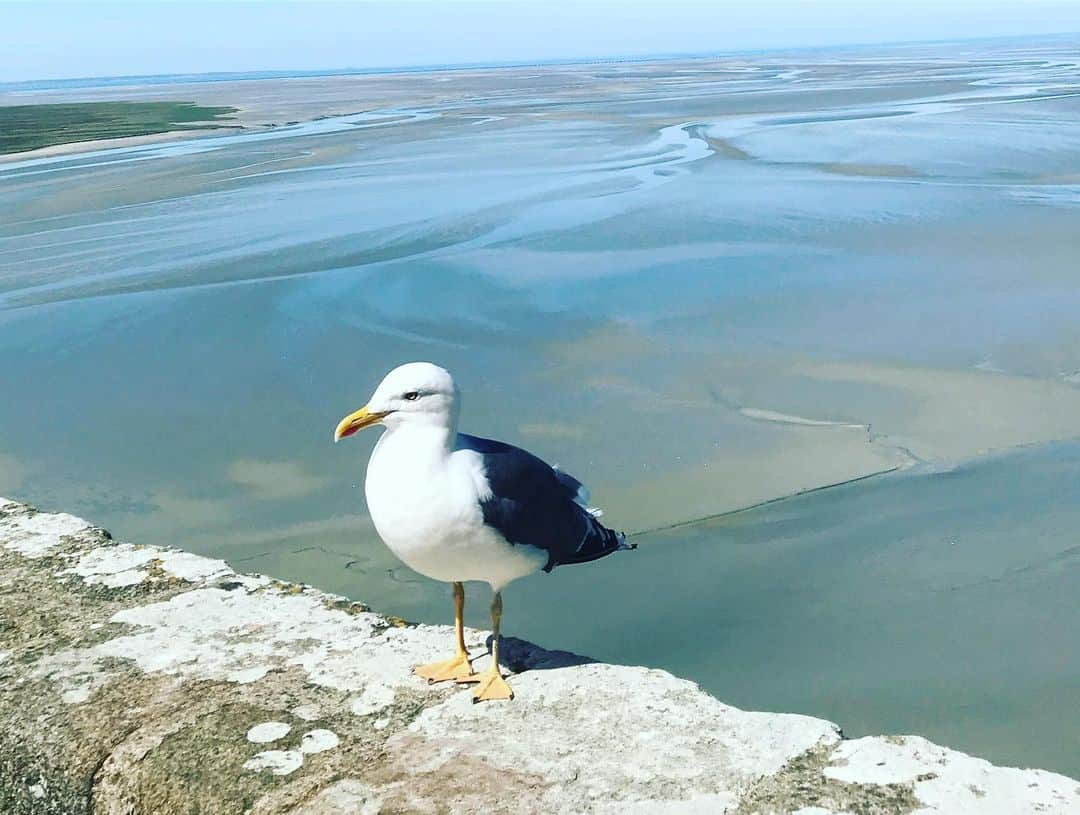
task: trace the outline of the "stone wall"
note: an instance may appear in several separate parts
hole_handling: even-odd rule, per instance
[[[10,815],[172,813],[396,813],[400,812],[795,813],[1079,813],[1080,783],[1054,773],[998,767],[910,735],[843,740],[835,724],[806,716],[740,711],[663,671],[601,663],[512,639],[504,641],[504,662],[514,673],[515,700],[474,705],[465,686],[429,685],[410,675],[411,665],[444,657],[453,640],[450,628],[410,624],[311,588],[234,572],[226,563],[160,547],[120,543],[80,519],[0,499],[0,812]],[[484,653],[486,632],[467,632],[471,652]]]

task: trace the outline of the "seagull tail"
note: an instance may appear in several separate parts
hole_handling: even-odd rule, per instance
[[[587,563],[607,556],[621,550],[636,549],[636,544],[628,543],[625,533],[607,528],[588,512],[582,512],[583,516],[586,520],[586,528],[580,544],[572,555],[559,557],[557,561],[552,559],[544,569],[549,572],[555,565],[569,565]]]

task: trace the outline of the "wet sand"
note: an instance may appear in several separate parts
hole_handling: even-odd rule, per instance
[[[1020,42],[666,62],[56,92],[41,98],[175,98],[242,106],[260,123],[330,113],[363,112],[225,136],[8,162],[0,167],[0,359],[7,398],[0,400],[0,492],[96,518],[120,536],[172,544],[341,592],[407,618],[445,621],[445,588],[406,572],[376,539],[358,489],[373,436],[332,447],[329,432],[395,363],[429,358],[453,369],[465,392],[464,430],[517,442],[586,479],[610,523],[642,534],[638,553],[523,581],[507,595],[507,627],[549,645],[675,669],[749,706],[827,714],[847,698],[870,730],[917,730],[933,717],[938,739],[1006,762],[1049,741],[1021,712],[1037,699],[1053,710],[1077,668],[1043,652],[1017,667],[985,626],[1021,640],[1007,597],[1033,605],[1075,589],[1068,494],[1025,491],[1026,474],[1066,477],[1043,459],[1009,454],[1080,437],[1080,292],[1075,275],[1080,74],[1072,43]],[[915,687],[945,659],[903,626],[937,631],[945,617],[904,605],[893,629],[855,625],[859,603],[888,595],[891,576],[869,568],[888,539],[955,527],[1010,554],[1009,569],[1040,568],[1022,533],[1048,517],[1064,519],[1039,533],[1064,564],[1035,582],[988,582],[979,617],[957,615],[952,635],[980,649],[971,687],[994,682],[992,728],[979,730],[950,700],[957,686],[927,684],[922,702],[874,691],[885,680],[870,670],[881,641],[906,643],[906,682]],[[822,648],[785,673],[756,647],[819,611],[843,651]],[[688,523],[803,491],[810,495],[739,515],[748,554],[771,567],[740,572],[730,562],[729,527]],[[661,637],[688,620],[717,621],[732,644]],[[1013,533],[1000,536],[974,494],[993,489]],[[1080,652],[1062,614],[1031,623]],[[916,560],[926,572],[949,564],[930,546]],[[970,481],[954,477],[990,455],[994,464]],[[895,505],[886,527],[857,513]],[[702,582],[685,606],[676,601],[689,578]],[[1060,753],[1037,763],[1075,773]],[[866,673],[859,688],[850,687],[851,659]],[[833,492],[820,487],[889,472]],[[775,599],[747,612],[756,589]],[[788,684],[758,682],[766,665]],[[769,581],[785,573],[786,596]]]

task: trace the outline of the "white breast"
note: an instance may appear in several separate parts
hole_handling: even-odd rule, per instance
[[[383,433],[369,461],[365,486],[368,508],[377,531],[391,551],[413,570],[441,581],[485,581],[497,591],[511,581],[543,567],[547,559],[546,553],[532,546],[509,544],[497,531],[484,525],[479,499],[490,495],[480,455],[468,450],[450,452],[441,433],[430,427],[400,427]]]

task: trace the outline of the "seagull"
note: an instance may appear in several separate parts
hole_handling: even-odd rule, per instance
[[[453,658],[413,668],[414,673],[430,682],[452,681],[476,683],[473,702],[514,698],[500,670],[498,646],[502,613],[502,590],[514,580],[541,570],[549,573],[556,565],[585,563],[634,546],[597,520],[600,511],[588,507],[587,491],[578,480],[519,447],[458,432],[460,394],[448,371],[429,362],[412,362],[391,370],[377,387],[367,405],[343,418],[334,431],[335,442],[373,425],[385,427],[371,455],[365,481],[365,494],[371,519],[387,547],[410,568],[433,579],[452,583],[457,645]],[[484,672],[474,673],[464,641],[463,616],[465,581],[486,581],[492,588],[492,663]]]

